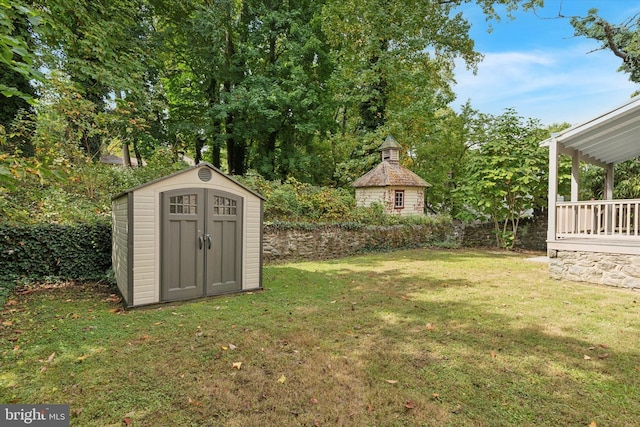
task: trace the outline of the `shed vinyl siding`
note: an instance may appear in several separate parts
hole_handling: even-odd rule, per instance
[[[242,289],[244,290],[261,288],[261,279],[262,235],[261,200],[254,197],[245,197],[245,217],[243,226],[245,231],[243,249],[243,278]]]
[[[129,242],[128,238],[129,228],[129,210],[128,201],[129,197],[123,196],[113,201],[112,206],[112,231],[113,235],[112,252],[112,259],[113,267],[119,291],[124,298],[127,305],[131,304],[129,292]]]
[[[154,303],[160,301],[159,276],[157,269],[159,262],[155,255],[159,230],[157,219],[159,202],[156,203],[153,191],[144,188],[134,193],[135,215],[133,220],[134,238],[134,263],[132,268],[135,287],[134,296],[134,305],[141,305]]]

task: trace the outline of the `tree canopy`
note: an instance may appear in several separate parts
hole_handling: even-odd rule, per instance
[[[500,19],[496,10],[530,9],[542,5],[544,0],[321,0],[73,0],[0,0],[0,191],[17,194],[25,182],[33,186],[34,194],[50,185],[68,189],[79,188],[83,195],[96,198],[112,173],[97,172],[101,155],[112,154],[165,173],[182,158],[209,162],[231,175],[259,176],[270,182],[290,182],[346,188],[378,161],[377,147],[391,133],[403,146],[402,162],[433,185],[427,196],[428,210],[460,217],[484,211],[471,199],[462,199],[461,194],[481,194],[491,186],[496,193],[486,199],[511,203],[509,191],[526,189],[527,206],[538,204],[538,189],[531,187],[541,176],[537,158],[519,165],[509,154],[545,156],[531,145],[535,138],[545,139],[538,123],[520,118],[514,110],[494,118],[473,110],[469,104],[457,113],[449,107],[454,98],[454,67],[460,62],[473,70],[483,58],[469,34],[471,24],[460,8],[468,3],[478,4],[487,19]],[[572,20],[576,34],[597,38],[624,60],[623,69],[637,79],[637,22],[632,20],[620,26],[606,26],[592,10],[586,18]],[[496,168],[512,168],[521,168],[499,176]],[[529,208],[513,206],[514,213]],[[511,189],[501,187],[509,180]]]
[[[576,36],[582,36],[596,40],[601,43],[600,49],[611,51],[622,63],[619,70],[628,73],[631,81],[640,83],[640,28],[638,24],[640,23],[640,16],[636,15],[631,17],[619,24],[612,24],[598,15],[598,10],[594,8],[589,10],[587,17],[575,17],[571,18],[571,24],[574,28]]]

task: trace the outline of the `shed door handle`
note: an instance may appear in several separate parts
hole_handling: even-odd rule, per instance
[[[208,249],[211,249],[212,245],[212,238],[210,234],[207,234],[206,236],[208,244]]]
[[[199,236],[198,239],[199,249],[201,250],[203,247],[204,241],[203,236]]]

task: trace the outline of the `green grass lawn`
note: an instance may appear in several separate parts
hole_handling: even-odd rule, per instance
[[[444,426],[625,426],[640,425],[640,313],[638,292],[549,279],[546,264],[527,261],[525,255],[501,252],[413,250],[363,256],[334,261],[294,263],[264,267],[264,291],[123,311],[109,289],[99,285],[82,285],[32,290],[9,297],[0,319],[0,403],[70,403],[72,426],[317,426]]]

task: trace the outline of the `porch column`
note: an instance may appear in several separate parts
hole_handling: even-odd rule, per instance
[[[580,163],[579,154],[576,150],[572,155],[571,183],[571,202],[575,202],[579,201],[579,185],[580,167]]]
[[[605,183],[604,200],[613,200],[614,175],[614,164],[608,164],[606,168]]]
[[[547,241],[556,241],[556,208],[558,184],[558,144],[555,137],[555,134],[552,134],[549,144],[549,167],[548,190],[548,222]]]

